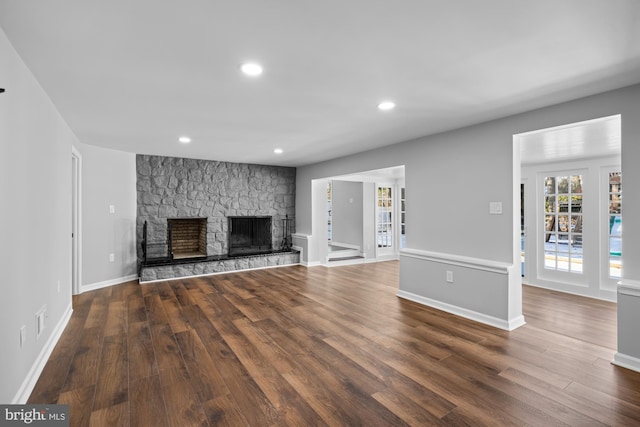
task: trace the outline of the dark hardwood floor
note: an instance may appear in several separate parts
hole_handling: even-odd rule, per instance
[[[528,324],[509,333],[397,298],[398,262],[389,262],[334,268],[293,266],[139,285],[133,282],[75,296],[73,316],[46,366],[28,402],[70,404],[71,425],[112,426],[283,426],[518,425],[547,426],[640,425],[640,374],[610,364],[616,348],[616,313],[614,304],[530,287],[524,287],[524,312]]]

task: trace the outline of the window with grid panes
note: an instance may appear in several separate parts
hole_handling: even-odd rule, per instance
[[[583,270],[583,240],[582,225],[583,221],[582,206],[583,199],[582,188],[582,175],[574,175],[552,176],[544,178],[544,208],[545,212],[544,237],[544,268],[554,270],[582,274]]]
[[[393,247],[392,210],[393,210],[392,197],[392,187],[377,187],[377,246],[380,248],[389,248]]]

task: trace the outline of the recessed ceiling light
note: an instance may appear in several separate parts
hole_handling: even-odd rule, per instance
[[[263,70],[262,66],[260,64],[254,63],[245,63],[241,65],[241,70],[245,75],[252,76],[258,76],[262,74]]]
[[[178,141],[181,143],[186,144],[191,142],[191,138],[186,136],[182,136],[178,138]]]
[[[391,110],[395,108],[395,103],[391,101],[386,101],[379,103],[378,106],[377,106],[379,110],[386,111]]]
[[[281,154],[283,153],[283,149],[279,148],[275,148],[277,149],[274,149],[274,153],[277,154]]]

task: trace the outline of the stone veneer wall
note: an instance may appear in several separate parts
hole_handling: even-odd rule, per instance
[[[272,216],[272,243],[275,250],[282,247],[283,220],[287,215],[294,220],[295,208],[295,192],[296,172],[294,168],[155,156],[136,155],[137,183],[137,241],[142,242],[143,223],[148,220],[148,237],[150,242],[162,242],[166,240],[167,218],[207,217],[207,255],[226,255],[228,251],[228,216]],[[141,247],[138,243],[138,258],[141,259]]]

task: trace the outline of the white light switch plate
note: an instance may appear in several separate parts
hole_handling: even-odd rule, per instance
[[[490,214],[502,214],[502,202],[490,202],[489,211]]]

